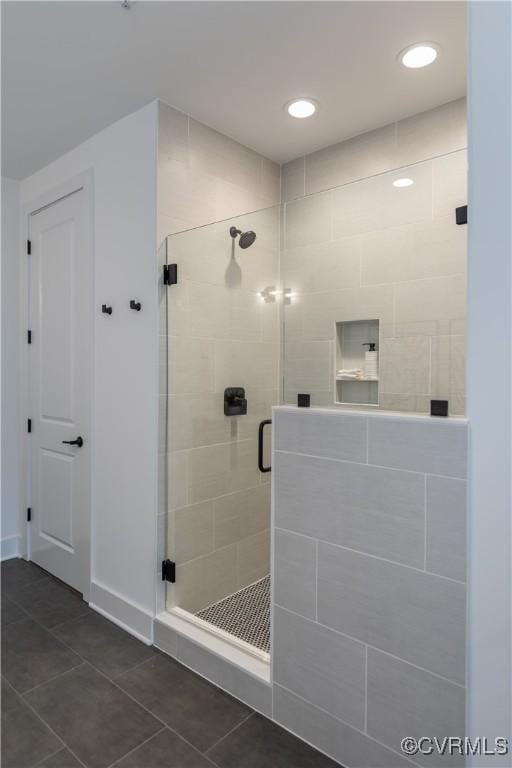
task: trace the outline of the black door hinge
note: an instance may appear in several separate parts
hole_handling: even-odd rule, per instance
[[[32,432],[32,422],[31,418],[28,418],[27,421],[27,432],[30,433]]]
[[[177,273],[177,264],[167,264],[163,266],[163,285],[173,285],[177,284],[178,280]]]
[[[30,344],[32,343],[32,332],[31,330],[27,330],[27,343]]]
[[[168,559],[162,561],[162,581],[168,581],[175,584],[176,578],[176,566],[174,562]]]
[[[27,255],[30,255],[31,253],[31,240],[27,240]]]
[[[467,224],[468,220],[468,206],[464,205],[456,208],[455,210],[456,220],[456,225],[462,225]]]
[[[28,508],[27,509],[27,522],[31,522],[32,516],[32,511],[30,507]]]

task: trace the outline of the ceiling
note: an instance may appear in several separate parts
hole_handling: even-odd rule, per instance
[[[118,1],[2,2],[2,173],[22,179],[113,122],[157,97],[280,163],[354,135],[460,97],[465,93],[465,2],[451,2],[323,2],[319,0],[296,2],[133,2],[129,11]],[[442,50],[436,64],[423,70],[406,70],[395,59],[401,49],[416,41],[436,41]],[[311,96],[321,104],[318,113],[311,120],[294,120],[285,113],[282,104],[297,96]]]

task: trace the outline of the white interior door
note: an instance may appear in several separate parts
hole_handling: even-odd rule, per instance
[[[90,576],[90,437],[92,377],[93,293],[92,243],[85,190],[81,189],[31,214],[29,220],[29,304],[31,343],[29,349],[31,445],[31,560],[88,596]]]

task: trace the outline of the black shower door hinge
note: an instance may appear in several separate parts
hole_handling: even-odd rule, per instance
[[[31,418],[28,418],[27,421],[27,432],[30,433],[32,432],[32,422]]]
[[[458,225],[462,225],[467,224],[468,220],[468,208],[467,204],[462,206],[456,207],[455,211],[456,223]]]
[[[27,510],[27,522],[31,522],[32,515],[32,511],[30,507],[28,507]]]
[[[177,273],[177,264],[167,264],[163,266],[163,281],[164,285],[173,285],[177,284],[178,280]]]
[[[28,239],[27,242],[27,255],[30,255],[31,253],[31,240]]]
[[[32,332],[31,330],[27,330],[27,343],[30,344],[32,343]]]
[[[174,562],[168,559],[162,561],[162,581],[168,581],[175,584],[176,578],[176,566]]]

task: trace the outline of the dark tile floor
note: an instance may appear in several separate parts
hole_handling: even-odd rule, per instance
[[[18,560],[2,562],[2,768],[109,768],[212,768],[335,768],[336,764],[260,715],[153,648],[148,647],[88,608],[79,595],[34,565]]]

